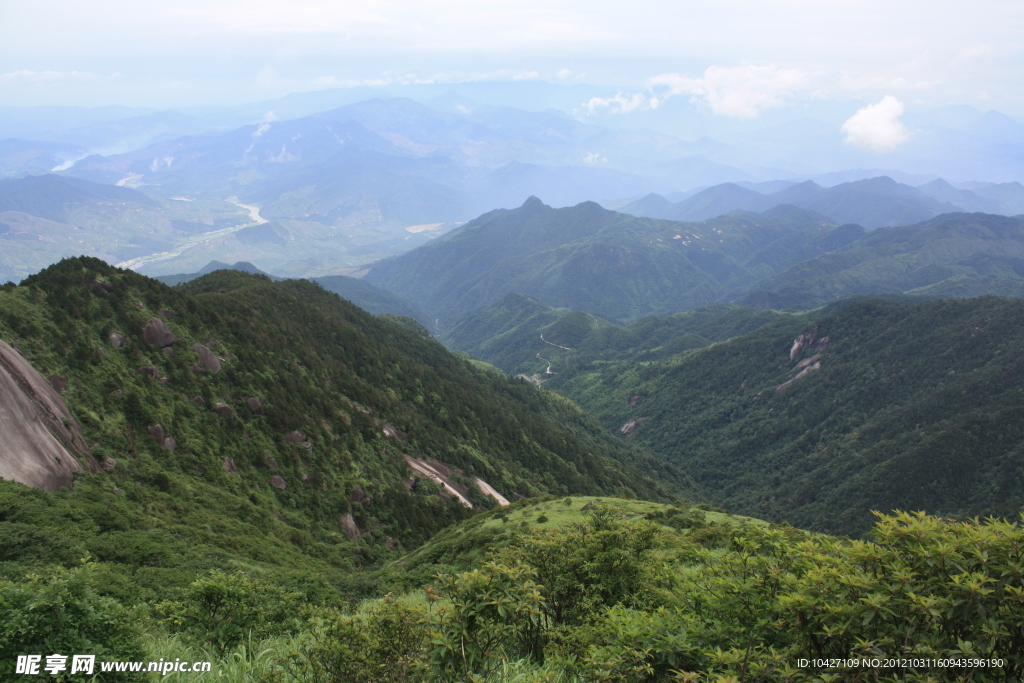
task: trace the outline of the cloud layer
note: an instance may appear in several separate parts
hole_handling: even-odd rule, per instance
[[[868,105],[860,109],[843,124],[842,129],[845,143],[883,153],[891,152],[909,138],[909,132],[900,119],[904,112],[904,104],[891,95],[887,95],[877,103]]]

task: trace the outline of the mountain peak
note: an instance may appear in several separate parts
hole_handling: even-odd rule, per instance
[[[549,208],[537,197],[532,195],[526,199],[520,208],[521,209],[528,209]]]

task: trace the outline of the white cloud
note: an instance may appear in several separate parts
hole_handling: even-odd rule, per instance
[[[594,97],[584,104],[592,115],[599,110],[607,110],[611,113],[626,113],[640,109],[657,108],[658,99],[654,98],[648,98],[645,94],[639,93],[631,95],[624,95],[620,93],[608,98]]]
[[[99,78],[96,74],[88,72],[70,71],[63,72],[59,71],[44,71],[18,70],[0,74],[0,84],[42,83],[46,84],[74,80],[93,80]]]
[[[868,105],[860,109],[843,124],[842,131],[846,135],[843,142],[883,153],[892,151],[909,138],[909,132],[900,119],[904,112],[904,104],[891,95],[886,95],[880,102]]]
[[[648,80],[648,85],[654,90],[661,93],[661,99],[682,94],[690,94],[693,100],[703,102],[716,114],[743,119],[755,118],[765,109],[783,106],[787,98],[809,87],[809,78],[802,71],[780,68],[772,64],[762,66],[750,65],[735,67],[712,65],[706,69],[702,78],[691,78],[678,74],[662,74]]]

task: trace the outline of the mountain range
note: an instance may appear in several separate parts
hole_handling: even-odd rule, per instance
[[[788,204],[819,213],[838,223],[856,223],[866,228],[889,227],[920,222],[942,213],[957,212],[980,212],[1008,215],[1024,214],[1024,187],[1019,182],[975,185],[973,190],[954,187],[940,178],[915,188],[882,176],[874,178],[844,183],[825,188],[812,181],[795,184],[766,194],[752,188],[733,183],[726,183],[705,189],[674,203],[657,194],[651,194],[618,208],[620,212],[646,217],[686,221],[699,221],[736,211],[760,212],[779,205]]]
[[[952,296],[1021,295],[1024,270],[1020,265],[1024,239],[1022,218],[978,213],[945,213],[918,224],[867,230],[856,224],[837,225],[821,215],[783,203],[759,214],[740,211],[696,224],[636,217],[605,210],[593,202],[556,210],[533,198],[518,209],[493,211],[418,249],[374,265],[364,279],[407,299],[436,321],[441,335],[476,309],[492,305],[513,291],[528,295],[548,306],[588,312],[618,323],[719,303],[735,302],[761,308],[807,309],[856,294],[899,293]]]

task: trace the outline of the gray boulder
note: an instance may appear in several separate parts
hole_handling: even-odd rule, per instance
[[[164,321],[156,317],[151,317],[147,325],[142,328],[143,339],[147,342],[156,346],[165,347],[172,345],[175,339]]]
[[[198,365],[204,370],[214,374],[218,373],[221,368],[220,359],[206,346],[198,343],[193,345],[193,348],[199,356],[200,361]]]

